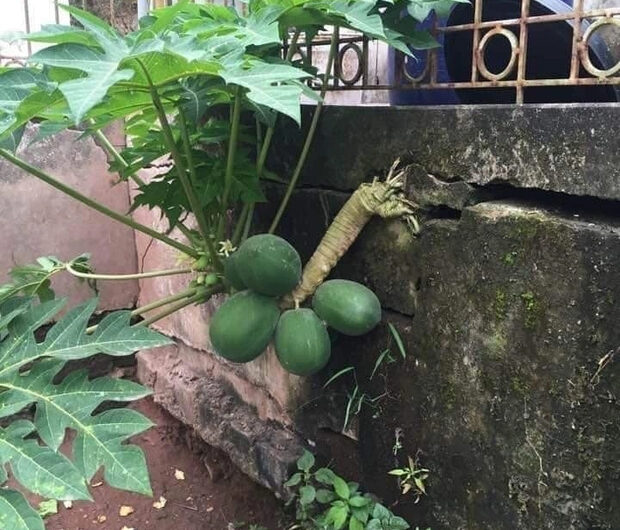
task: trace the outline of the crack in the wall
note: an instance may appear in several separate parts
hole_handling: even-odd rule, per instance
[[[598,221],[616,223],[620,222],[620,201],[608,199],[602,199],[590,196],[579,196],[536,188],[517,188],[503,181],[496,180],[490,185],[472,185],[480,195],[480,200],[476,200],[476,204],[487,202],[511,200],[530,206],[537,207],[557,214],[574,217],[581,217]]]

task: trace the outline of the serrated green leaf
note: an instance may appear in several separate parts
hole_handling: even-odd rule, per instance
[[[348,486],[346,482],[340,477],[336,475],[333,480],[333,486],[336,493],[341,499],[345,500],[349,499],[350,495],[350,491]]]
[[[66,98],[75,123],[79,123],[88,111],[104,98],[109,88],[120,81],[126,81],[132,78],[135,73],[130,69],[124,69],[118,70],[119,64],[123,57],[121,50],[109,51],[105,53],[81,44],[63,43],[43,49],[31,56],[29,62],[58,67],[75,69],[84,72],[86,76],[64,82],[59,85],[60,90]]]
[[[314,487],[309,485],[305,485],[307,486],[302,486],[299,490],[299,502],[303,505],[308,505],[314,502],[316,495],[316,491]]]
[[[14,373],[22,366],[38,358],[37,347],[33,334],[35,330],[53,318],[60,310],[64,304],[64,300],[54,300],[33,306],[25,312],[14,318],[8,327],[8,335],[0,343],[0,377]]]
[[[11,379],[2,379],[0,385],[8,390],[0,394],[0,418],[15,413],[31,403],[36,402],[37,406],[34,422],[40,437],[52,450],[57,450],[64,438],[66,428],[79,429],[81,425],[89,423],[91,413],[104,401],[131,401],[144,397],[150,393],[148,389],[130,381],[105,377],[89,380],[86,371],[72,372],[58,384],[54,384],[53,380],[64,364],[63,361],[46,360],[36,363],[26,375],[17,374]]]
[[[4,303],[0,303],[0,332],[8,326],[10,322],[18,316],[26,312],[30,306],[32,302],[31,298],[15,297],[7,300]]]
[[[349,530],[363,530],[365,529],[365,525],[355,517],[351,517],[350,521],[349,522]]]
[[[300,97],[303,90],[297,85],[284,84],[279,86],[273,83],[283,83],[308,77],[307,73],[302,70],[287,65],[277,64],[268,64],[260,62],[255,62],[248,68],[241,68],[227,69],[220,74],[226,83],[239,85],[248,89],[247,98],[256,104],[272,109],[289,116],[299,123],[300,119]]]
[[[373,518],[377,519],[382,520],[391,516],[391,512],[384,506],[378,503],[377,503],[374,508],[372,515]]]
[[[122,356],[131,354],[137,350],[160,346],[171,343],[169,339],[145,327],[130,326],[131,313],[127,311],[117,311],[106,316],[97,326],[96,330],[90,335],[85,332],[89,320],[97,305],[98,299],[91,300],[71,310],[57,323],[50,329],[44,341],[37,347],[37,357],[47,356],[67,360],[78,359],[88,357],[98,353],[104,353],[115,356]],[[4,371],[0,368],[0,381]]]
[[[306,450],[305,449],[303,454],[297,461],[297,468],[301,471],[307,472],[314,466],[315,462],[315,458],[313,454]]]
[[[370,36],[385,39],[387,39],[383,29],[383,23],[379,14],[373,14],[369,13],[375,8],[375,1],[361,0],[356,0],[354,3],[347,0],[339,0],[330,4],[330,8],[332,11],[336,10],[341,12],[351,27]]]
[[[316,499],[319,503],[324,504],[328,504],[332,502],[336,497],[333,491],[325,489],[318,489],[316,492]]]
[[[371,503],[372,501],[370,498],[361,496],[358,495],[349,499],[349,504],[354,507],[360,508],[365,506]]]
[[[408,0],[407,10],[417,21],[423,21],[434,11],[438,17],[443,17],[448,16],[455,3],[470,3],[469,0]]]
[[[83,44],[89,46],[98,46],[98,42],[91,33],[77,27],[53,24],[42,25],[40,31],[28,33],[24,33],[17,35],[15,40],[22,39],[34,42],[41,42],[55,44],[66,43]]]
[[[294,473],[284,484],[285,487],[292,487],[298,485],[301,481],[302,477],[302,473]]]
[[[339,530],[343,528],[346,523],[349,514],[348,510],[346,506],[333,506],[328,512],[326,518],[326,522],[332,524],[335,530]]]
[[[43,521],[37,513],[28,503],[21,493],[13,490],[5,489],[0,489],[0,528],[14,530],[45,530]]]
[[[0,464],[10,463],[15,479],[31,491],[45,497],[66,500],[86,500],[91,499],[84,478],[68,459],[48,448],[40,445],[33,439],[23,438],[34,430],[34,425],[26,420],[18,420],[9,425],[6,429],[0,429]]]
[[[90,423],[79,431],[73,445],[73,451],[75,463],[89,482],[102,465],[104,469],[104,479],[110,486],[147,495],[152,495],[144,453],[138,446],[122,444],[126,439],[148,429],[153,424],[138,412],[126,409],[114,409],[95,416]]]
[[[319,468],[315,473],[315,479],[321,483],[327,485],[332,485],[335,477],[335,473],[330,469],[326,468]]]
[[[64,270],[64,265],[53,258],[46,258],[45,267],[39,263],[15,267],[9,272],[13,283],[0,285],[0,303],[9,298],[20,294],[28,296],[38,296],[42,302],[55,298],[53,292],[50,288],[50,278],[57,273]],[[51,265],[54,261],[56,265]]]
[[[130,326],[130,313],[125,311],[108,314],[90,336],[84,331],[96,304],[94,299],[70,311],[50,329],[42,343],[36,344],[33,331],[57,314],[64,302],[54,301],[30,306],[12,319],[7,328],[8,333],[0,343],[0,389],[0,416],[8,415],[36,402],[35,425],[21,423],[20,439],[12,430],[3,440],[6,448],[9,440],[19,440],[24,451],[41,452],[39,473],[42,477],[46,470],[60,481],[72,476],[64,469],[54,472],[62,463],[54,461],[50,454],[65,459],[51,449],[57,449],[64,437],[65,429],[70,428],[77,432],[74,453],[79,471],[71,466],[75,475],[89,479],[100,467],[104,467],[104,478],[114,487],[150,494],[150,487],[143,453],[139,448],[124,443],[128,438],[149,428],[152,424],[148,419],[133,410],[117,409],[93,416],[94,410],[104,401],[126,401],[138,399],[148,394],[148,390],[132,382],[104,377],[90,381],[84,371],[73,372],[55,385],[55,379],[67,359],[87,357],[99,351],[115,355],[128,355],[137,349],[168,343],[168,339],[146,328]],[[50,498],[89,498],[84,496],[69,495],[59,489],[44,489],[45,484],[52,488],[54,481],[48,476],[45,481],[33,480],[25,459],[5,452],[3,462],[10,456],[16,478],[31,490]],[[39,436],[51,447],[41,447],[33,440],[23,440],[36,426]],[[38,264],[43,268],[55,267],[54,261],[43,259]],[[21,307],[12,298],[0,307]],[[86,256],[74,259],[76,265],[87,264]],[[34,361],[29,370],[20,372],[21,367]]]

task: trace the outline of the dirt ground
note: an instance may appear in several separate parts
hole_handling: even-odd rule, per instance
[[[133,439],[145,451],[151,476],[153,498],[113,489],[101,483],[100,473],[91,481],[94,503],[80,501],[67,508],[59,502],[58,513],[45,518],[47,530],[210,530],[257,529],[280,530],[288,527],[282,505],[269,491],[257,485],[236,469],[222,453],[195,440],[181,424],[157,405],[149,397],[131,406],[148,416],[157,426]],[[133,512],[125,516],[120,516],[121,506],[131,507]],[[152,505],[162,496],[166,505],[158,509]]]

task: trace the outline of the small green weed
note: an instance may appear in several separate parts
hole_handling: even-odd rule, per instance
[[[296,511],[296,523],[287,530],[340,530],[346,528],[350,530],[405,530],[411,527],[404,519],[395,515],[387,508],[375,500],[370,494],[360,492],[358,483],[348,482],[328,468],[321,468],[314,470],[315,459],[311,452],[305,451],[297,462],[297,470],[284,485],[292,491],[291,503],[295,503]]]

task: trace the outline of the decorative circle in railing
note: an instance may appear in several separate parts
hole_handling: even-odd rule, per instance
[[[356,43],[348,43],[339,50],[337,59],[336,68],[337,75],[339,79],[344,85],[349,86],[356,84],[362,76],[364,71],[364,63],[362,50],[360,48]],[[349,77],[345,77],[344,72],[347,65],[344,64],[345,56],[350,50],[355,54],[356,62],[356,69],[353,75]]]
[[[485,34],[479,43],[478,48],[476,52],[477,56],[477,65],[480,72],[485,78],[491,81],[499,81],[505,78],[513,71],[519,50],[519,44],[517,36],[511,31],[503,27],[499,26],[492,29]],[[511,53],[510,58],[505,68],[501,71],[497,73],[491,72],[487,67],[485,60],[485,49],[491,39],[497,35],[502,36],[508,40],[511,48]]]
[[[599,69],[592,64],[589,53],[590,48],[589,41],[592,37],[594,33],[598,31],[602,26],[612,25],[620,27],[620,18],[613,18],[602,18],[589,25],[584,34],[580,52],[581,61],[585,69],[591,74],[599,78],[604,78],[613,76],[620,71],[620,60],[613,66],[607,69]]]
[[[421,83],[426,77],[428,73],[431,62],[428,58],[424,62],[424,67],[418,75],[413,75],[409,70],[408,66],[407,58],[403,58],[402,65],[402,71],[405,78],[409,81],[414,84]]]

